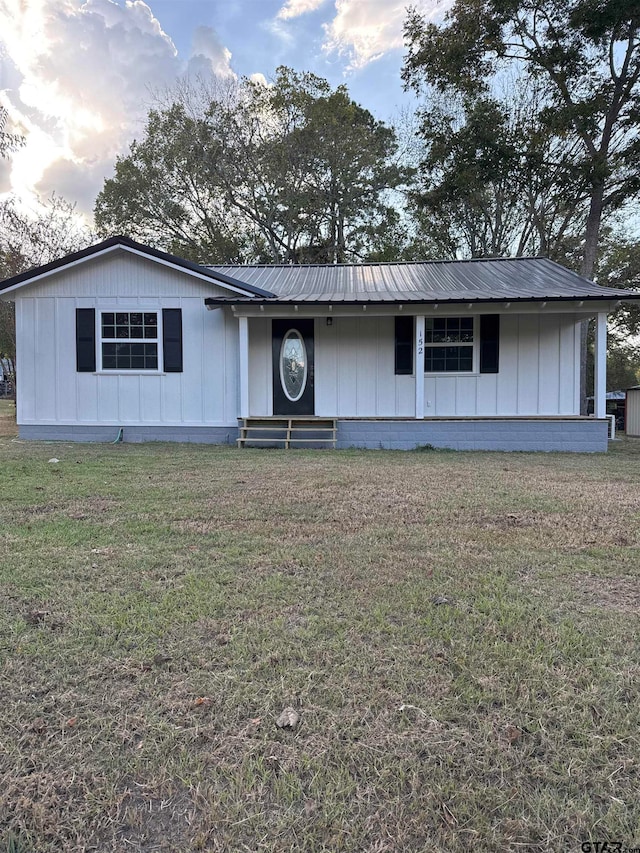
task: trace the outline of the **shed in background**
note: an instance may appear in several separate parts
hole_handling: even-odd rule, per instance
[[[627,389],[626,395],[626,435],[633,437],[640,437],[640,385]]]

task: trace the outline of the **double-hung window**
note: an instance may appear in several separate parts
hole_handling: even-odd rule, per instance
[[[472,372],[474,368],[474,317],[425,317],[425,373],[454,373]]]
[[[158,312],[136,311],[101,312],[100,319],[101,362],[102,370],[158,371],[159,362],[159,345]]]

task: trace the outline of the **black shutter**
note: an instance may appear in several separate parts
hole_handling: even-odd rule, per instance
[[[409,316],[397,316],[395,319],[395,375],[411,375],[414,369],[413,358],[414,330],[414,318]]]
[[[499,344],[500,322],[500,315],[481,315],[480,320],[480,373],[499,373]]]
[[[163,350],[164,372],[183,372],[182,323],[182,313],[181,309],[163,309],[162,313],[163,317]]]
[[[76,360],[78,372],[95,372],[96,368],[95,314],[95,309],[91,308],[85,309],[84,308],[76,310]]]

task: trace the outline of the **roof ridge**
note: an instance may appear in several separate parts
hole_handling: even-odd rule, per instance
[[[321,268],[336,269],[367,267],[417,266],[472,263],[483,262],[501,262],[531,260],[544,260],[558,264],[547,256],[541,255],[526,256],[469,258],[455,259],[430,259],[418,261],[368,261],[349,263],[306,263],[302,264],[286,263],[259,263],[255,264],[209,263],[202,264],[207,268],[218,269],[225,267],[239,269],[247,268],[254,269],[301,269],[306,268],[317,269]],[[572,272],[568,267],[562,267]]]

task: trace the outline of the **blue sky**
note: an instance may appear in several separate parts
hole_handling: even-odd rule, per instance
[[[408,3],[391,0],[0,0],[0,102],[8,111],[13,129],[25,134],[27,145],[8,162],[0,162],[0,194],[12,192],[25,200],[48,196],[52,191],[78,204],[80,211],[89,212],[105,178],[111,175],[116,155],[126,153],[131,140],[140,134],[155,89],[171,88],[178,78],[194,73],[216,74],[222,77],[251,76],[268,79],[279,64],[317,73],[335,86],[345,82],[353,98],[382,120],[393,120],[413,100],[401,89],[402,29]],[[441,19],[449,0],[414,0],[413,4],[435,20]]]

